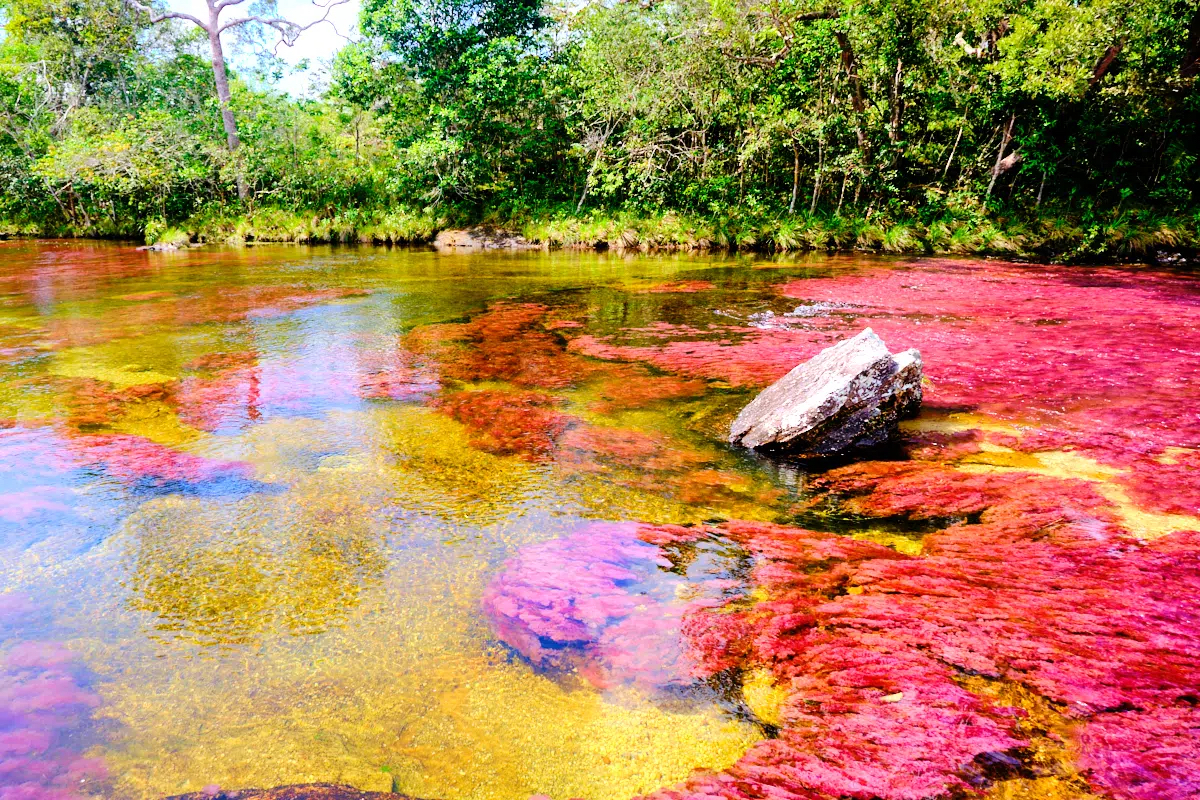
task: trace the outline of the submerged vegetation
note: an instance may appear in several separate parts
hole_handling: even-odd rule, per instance
[[[5,34],[0,46],[0,158],[4,166],[0,229],[9,234],[144,237],[150,241],[311,241],[400,243],[427,240],[445,226],[482,222],[512,227],[547,245],[798,250],[855,248],[891,252],[992,253],[1063,259],[1154,257],[1158,252],[1193,252],[1200,242],[1200,145],[1193,134],[1200,124],[1200,14],[1189,0],[1152,0],[1131,5],[1110,0],[994,0],[891,2],[876,0],[686,0],[576,4],[549,0],[366,0],[360,13],[360,37],[337,52],[312,96],[296,100],[271,87],[283,66],[269,54],[272,39],[294,40],[303,27],[280,18],[270,3],[226,20],[231,55],[227,71],[220,45],[196,25],[124,0],[3,0]]]
[[[559,253],[447,258],[421,249],[225,248],[148,255],[119,244],[0,242],[0,799],[189,798],[319,781],[442,800],[508,800],[512,798],[880,800],[1190,800],[1200,788],[1200,453],[1195,378],[1200,359],[1198,281],[1173,270],[842,256],[779,258]],[[923,413],[902,424],[894,447],[852,463],[798,466],[726,446],[731,421],[753,394],[823,348],[870,325],[895,348],[919,347],[928,365]]]

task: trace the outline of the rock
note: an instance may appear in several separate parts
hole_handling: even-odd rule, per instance
[[[434,247],[443,252],[456,252],[501,249],[517,250],[540,249],[540,245],[531,243],[522,236],[513,232],[484,226],[478,226],[468,229],[451,229],[440,232],[434,240]]]
[[[862,333],[828,348],[809,361],[797,367],[768,388],[743,409],[731,426],[730,442],[754,449],[775,450],[806,457],[825,457],[882,444],[894,434],[899,419],[916,414],[921,402],[922,359],[915,348],[893,355],[879,337],[868,327]]]
[[[166,800],[414,800],[404,795],[360,790],[350,786],[320,783],[276,787],[271,789],[248,789],[223,791],[214,787],[209,787],[202,791],[166,798]]]

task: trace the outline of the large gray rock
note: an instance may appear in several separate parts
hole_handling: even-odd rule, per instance
[[[912,349],[893,355],[871,328],[828,348],[766,389],[744,408],[732,424],[730,442],[757,449],[774,450],[805,457],[825,457],[882,444],[895,433],[898,420],[916,413],[922,400],[922,361],[919,351]]]

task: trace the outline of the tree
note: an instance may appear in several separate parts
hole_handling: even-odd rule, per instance
[[[318,0],[312,0],[313,4],[324,9],[323,16],[309,23],[302,25],[278,16],[273,0],[261,6],[261,13],[252,13],[222,22],[220,17],[227,8],[244,4],[247,0],[205,0],[209,11],[207,21],[183,12],[157,9],[138,0],[127,0],[132,7],[150,15],[150,21],[155,24],[168,20],[180,20],[192,23],[206,34],[211,52],[213,75],[229,151],[235,154],[240,144],[236,120],[232,109],[230,88],[221,36],[225,32],[239,27],[255,25],[276,31],[280,42],[291,46],[304,31],[328,20],[330,11],[335,7],[349,2],[349,0],[329,0],[323,3]],[[239,199],[245,200],[248,192],[245,180],[239,169],[237,181]]]

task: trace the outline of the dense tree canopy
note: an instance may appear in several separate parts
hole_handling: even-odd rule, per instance
[[[856,244],[894,249],[1005,249],[1006,235],[1051,243],[1064,226],[1058,251],[1142,236],[1170,246],[1195,235],[1200,183],[1200,8],[1194,0],[648,0],[543,3],[537,0],[365,0],[358,38],[335,56],[326,90],[317,99],[289,99],[258,80],[232,74],[230,103],[243,145],[235,161],[224,138],[207,39],[182,25],[156,26],[124,0],[3,0],[5,35],[0,47],[0,155],[6,166],[0,215],[17,228],[125,234],[217,215],[254,215],[272,207],[356,230],[388,213],[517,221],[679,214],[708,224],[687,233],[695,240],[788,247]],[[247,181],[246,198],[238,201],[238,178]]]

